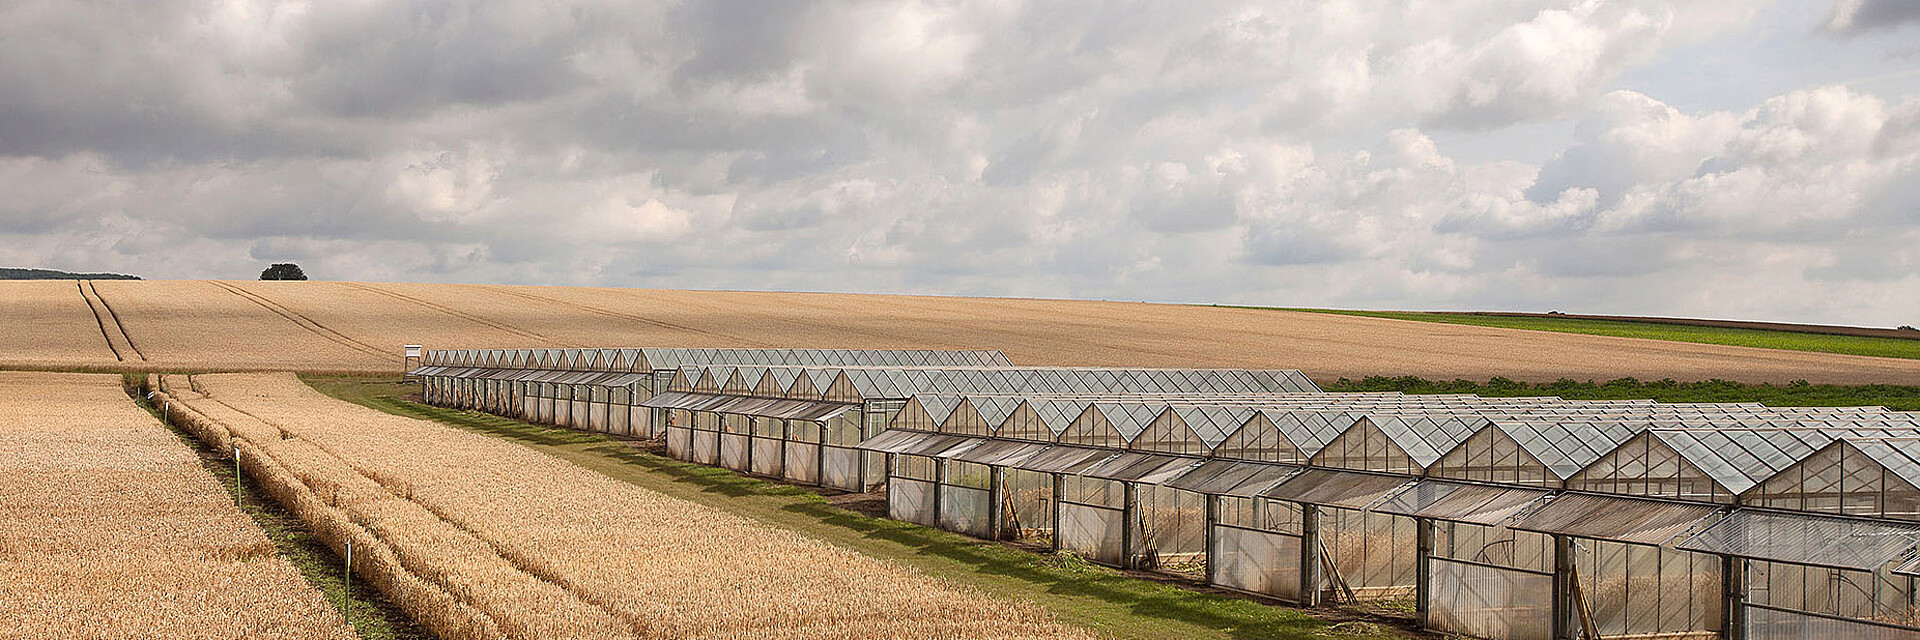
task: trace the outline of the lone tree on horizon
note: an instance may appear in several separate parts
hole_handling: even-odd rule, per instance
[[[289,263],[276,263],[264,270],[260,276],[259,280],[289,280],[304,281],[309,279],[297,264]]]

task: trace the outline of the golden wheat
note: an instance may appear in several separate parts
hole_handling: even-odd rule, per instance
[[[446,348],[516,348],[643,346],[931,348],[1000,348],[1018,363],[1129,366],[1300,368],[1317,379],[1409,373],[1432,378],[1605,379],[1621,377],[1770,381],[1803,380],[1843,383],[1920,383],[1920,361],[1654,341],[1290,312],[1122,302],[475,285],[318,282],[104,281],[95,284],[148,360],[117,364],[73,283],[0,282],[0,325],[28,333],[0,343],[0,367],[122,367],[138,370],[271,370],[396,372],[403,343]]]
[[[402,418],[326,398],[286,374],[195,375],[191,391],[174,376],[165,380],[174,414],[213,441],[241,448],[243,464],[272,476],[322,534],[351,526],[357,547],[382,550],[377,557],[388,584],[412,581],[388,595],[423,621],[440,616],[470,621],[434,627],[444,637],[527,637],[808,638],[1084,638],[1086,633],[1060,626],[1032,607],[993,600],[859,554],[712,509],[627,485],[523,447],[424,421]]]
[[[188,447],[121,393],[117,375],[0,372],[0,638],[352,638],[342,619],[300,576],[252,521],[235,507],[227,491],[206,472]]]

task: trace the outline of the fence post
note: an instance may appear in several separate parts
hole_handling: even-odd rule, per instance
[[[240,455],[238,448],[238,442],[236,438],[232,445],[233,449],[233,456],[235,480],[235,494],[236,504],[243,504],[243,494],[241,470]]]
[[[1322,552],[1321,548],[1319,518],[1319,510],[1317,506],[1303,503],[1301,507],[1301,556],[1299,560],[1300,574],[1300,605],[1304,607],[1314,607],[1320,605],[1321,595]]]
[[[343,601],[341,609],[343,617],[351,628],[351,589],[353,554],[353,545],[351,537],[346,540],[345,570],[343,576]]]

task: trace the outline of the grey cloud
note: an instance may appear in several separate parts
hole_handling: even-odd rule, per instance
[[[1798,91],[1740,113],[1692,113],[1616,87],[1625,72],[1745,19],[1723,3],[1690,1],[1287,4],[1217,0],[1182,3],[608,3],[578,2],[370,3],[289,13],[270,3],[100,5],[62,2],[40,13],[0,8],[0,260],[171,276],[251,276],[263,261],[298,258],[325,277],[697,287],[832,289],[1373,306],[1547,305],[1567,297],[1621,309],[1682,311],[1696,294],[1668,281],[1708,279],[1817,297],[1822,287],[1894,287],[1882,263],[1836,261],[1838,253],[1883,251],[1847,232],[1909,238],[1914,220],[1916,102],[1896,104],[1845,91]],[[1457,160],[1409,124],[1469,131],[1580,117],[1577,143],[1546,165]],[[1905,313],[1911,301],[1861,308],[1862,317]],[[1751,295],[1753,310],[1794,297]]]
[[[1920,23],[1920,5],[1906,0],[1836,0],[1828,22],[1828,28],[1845,33],[1859,33],[1897,28],[1907,24]]]

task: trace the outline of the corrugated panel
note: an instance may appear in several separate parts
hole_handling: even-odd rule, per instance
[[[1299,468],[1291,466],[1228,460],[1213,460],[1205,463],[1184,474],[1166,481],[1164,486],[1211,495],[1251,495],[1267,488]]]
[[[1135,481],[1169,466],[1191,464],[1192,459],[1174,456],[1139,453],[1123,453],[1123,454],[1081,471],[1078,475],[1114,480]]]
[[[992,440],[980,446],[961,451],[951,456],[942,455],[938,457],[950,457],[956,460],[998,466],[1013,466],[1049,449],[1051,445],[1007,440]]]
[[[1705,519],[1715,516],[1719,511],[1718,506],[1589,494],[1569,493],[1560,495],[1541,508],[1509,526],[1514,529],[1576,536],[1604,540],[1659,545]]]
[[[1275,487],[1258,495],[1302,503],[1359,509],[1364,508],[1408,482],[1409,478],[1322,469],[1307,469]]]
[[[1009,465],[1016,468],[1033,471],[1071,474],[1098,463],[1115,454],[1115,451],[1065,446],[1055,446],[1036,455]]]
[[[855,445],[856,449],[888,453],[898,453],[925,443],[949,440],[954,437],[936,433],[898,430],[886,430]]]
[[[1492,526],[1502,523],[1549,493],[1545,490],[1499,487],[1432,480],[1423,480],[1387,499],[1374,509],[1379,512]]]
[[[1912,551],[1920,539],[1920,524],[1873,521],[1799,514],[1770,513],[1739,509],[1676,546],[1682,549],[1754,559],[1861,570],[1873,570]]]

